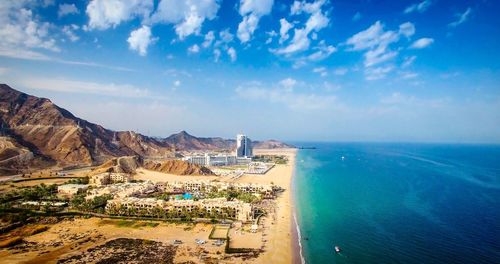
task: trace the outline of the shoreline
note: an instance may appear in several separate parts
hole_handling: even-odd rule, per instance
[[[297,174],[296,172],[297,162],[296,160],[299,149],[295,153],[295,161],[291,181],[291,195],[292,215],[291,219],[292,223],[291,229],[292,227],[292,250],[293,254],[292,263],[297,264],[307,264],[303,255],[303,249],[301,241],[301,237],[300,228],[297,217],[297,206],[296,199],[297,189],[296,180]]]

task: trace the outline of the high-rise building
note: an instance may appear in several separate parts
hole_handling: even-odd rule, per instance
[[[239,157],[252,157],[252,148],[251,141],[247,136],[242,134],[238,134],[236,140],[236,156]]]

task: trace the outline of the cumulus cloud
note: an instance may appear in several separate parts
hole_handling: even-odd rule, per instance
[[[215,36],[214,31],[208,31],[204,38],[204,42],[202,44],[203,47],[206,48],[210,47],[215,39]]]
[[[293,4],[291,8],[291,15],[299,15],[303,13],[310,15],[303,28],[298,28],[294,29],[294,35],[292,39],[289,44],[285,47],[273,51],[277,54],[289,55],[300,52],[308,50],[311,43],[310,34],[314,35],[322,29],[328,26],[329,20],[325,13],[321,9],[325,2],[324,0],[319,0],[314,2],[310,3],[303,1],[302,2],[296,1]]]
[[[239,14],[244,17],[238,26],[237,35],[242,43],[248,42],[251,38],[255,30],[257,29],[259,21],[261,17],[267,15],[271,12],[274,0],[240,0]]]
[[[221,51],[218,49],[214,49],[213,53],[214,57],[214,62],[216,62],[216,64],[219,60],[221,55]]]
[[[224,43],[228,43],[233,41],[234,37],[234,35],[230,33],[230,31],[228,27],[227,29],[220,31],[219,34],[220,40]]]
[[[413,49],[422,49],[427,47],[431,45],[434,41],[434,39],[430,38],[421,38],[412,43],[413,44],[409,47]]]
[[[153,14],[151,19],[153,23],[161,23],[174,24],[175,30],[180,40],[192,34],[200,34],[201,27],[205,20],[212,20],[215,18],[220,6],[219,0],[185,0],[181,1],[173,0],[160,0],[157,10]]]
[[[62,17],[68,15],[75,14],[79,14],[79,10],[78,9],[75,5],[76,4],[60,4],[59,6],[58,13],[58,17]]]
[[[230,57],[231,61],[232,62],[236,61],[237,57],[237,54],[235,49],[231,47],[227,49],[227,52]]]
[[[188,53],[198,53],[200,50],[199,46],[196,44],[193,45],[188,48]]]
[[[390,45],[399,41],[401,35],[408,37],[412,36],[415,32],[415,28],[412,23],[408,22],[401,24],[398,31],[386,31],[383,24],[379,21],[377,21],[367,29],[355,34],[346,41],[346,45],[350,46],[350,50],[357,51],[365,50],[364,56],[365,58],[364,63],[365,67],[370,67],[387,61],[397,56],[399,52],[389,49]],[[371,77],[373,74],[369,74]]]
[[[459,25],[460,25],[468,20],[472,11],[472,10],[469,6],[463,13],[459,13],[455,15],[457,18],[456,20],[450,23],[449,24],[450,27],[455,27]]]
[[[425,0],[419,3],[415,3],[405,8],[404,13],[408,14],[413,12],[417,12],[422,13],[426,11],[430,6],[431,4],[431,0]]]
[[[74,42],[79,40],[79,35],[78,37],[74,31],[79,29],[79,26],[75,24],[70,24],[72,25],[67,25],[63,26],[62,31],[67,37],[71,42]]]
[[[151,30],[149,26],[143,26],[131,32],[129,37],[127,40],[130,49],[138,52],[141,56],[145,56],[147,53],[147,49],[150,44],[154,41],[151,34]]]
[[[280,37],[279,42],[280,44],[287,40],[289,38],[288,31],[293,28],[293,24],[289,23],[285,18],[281,18],[283,19],[280,19]]]
[[[89,17],[88,29],[93,29],[104,30],[111,27],[115,27],[121,23],[132,19],[136,17],[141,17],[143,20],[148,18],[154,6],[153,0],[91,0],[87,6],[86,12]]]
[[[49,57],[38,50],[43,50],[55,52],[59,52],[60,48],[56,45],[56,40],[50,36],[51,24],[40,21],[38,17],[34,16],[32,12],[28,7],[31,2],[23,1],[2,1],[0,4],[0,40],[0,56],[27,59],[47,60]]]

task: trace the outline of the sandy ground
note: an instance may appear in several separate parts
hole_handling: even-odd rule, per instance
[[[202,251],[206,251],[208,256],[221,257],[218,255],[224,251],[224,246],[217,246],[213,245],[209,242],[201,246],[196,245],[195,239],[202,239],[207,240],[213,225],[207,224],[170,224],[161,222],[155,227],[144,226],[140,227],[123,227],[116,224],[119,220],[103,220],[96,218],[85,219],[65,220],[52,226],[49,230],[32,236],[26,237],[24,241],[35,243],[25,252],[20,252],[14,255],[14,249],[4,250],[0,250],[0,263],[55,263],[57,259],[84,251],[90,248],[116,238],[133,238],[146,239],[171,244],[174,239],[182,240],[183,244],[179,245],[175,258],[175,262],[193,261],[195,263],[200,263],[199,256]]]
[[[102,244],[109,240],[122,237],[131,238],[148,239],[171,244],[174,239],[181,239],[184,243],[178,247],[175,259],[175,263],[190,261],[194,263],[205,263],[199,258],[200,254],[217,259],[222,263],[293,263],[295,243],[292,228],[292,216],[293,210],[291,185],[295,161],[296,149],[280,150],[254,150],[255,154],[287,155],[289,159],[288,164],[276,166],[264,175],[245,175],[235,180],[229,177],[207,176],[179,176],[140,169],[134,179],[150,180],[154,182],[167,181],[208,180],[215,179],[247,183],[276,184],[286,190],[279,194],[275,202],[271,203],[272,212],[267,216],[261,219],[258,233],[249,233],[249,224],[243,226],[243,232],[241,228],[232,228],[229,233],[232,247],[251,248],[265,250],[258,257],[244,260],[234,257],[228,258],[224,253],[224,246],[216,246],[207,240],[213,226],[209,224],[170,224],[161,222],[155,227],[121,227],[110,222],[119,220],[108,220],[104,222],[99,218],[65,220],[52,226],[49,230],[32,236],[26,237],[25,241],[34,242],[31,246],[14,254],[13,249],[0,249],[0,263],[55,263],[57,259],[84,251],[91,247]],[[195,239],[203,239],[209,242],[201,247],[195,243]]]

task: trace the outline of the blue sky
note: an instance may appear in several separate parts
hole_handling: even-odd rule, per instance
[[[197,136],[215,136],[232,137],[242,131],[257,139],[340,141],[490,142],[500,143],[500,21],[498,14],[500,2],[492,0],[462,1],[428,0],[388,1],[367,1],[189,0],[92,0],[88,1],[26,0],[5,0],[0,5],[0,80],[24,92],[48,98],[80,117],[115,130],[134,130],[151,136],[165,136],[184,129]]]

